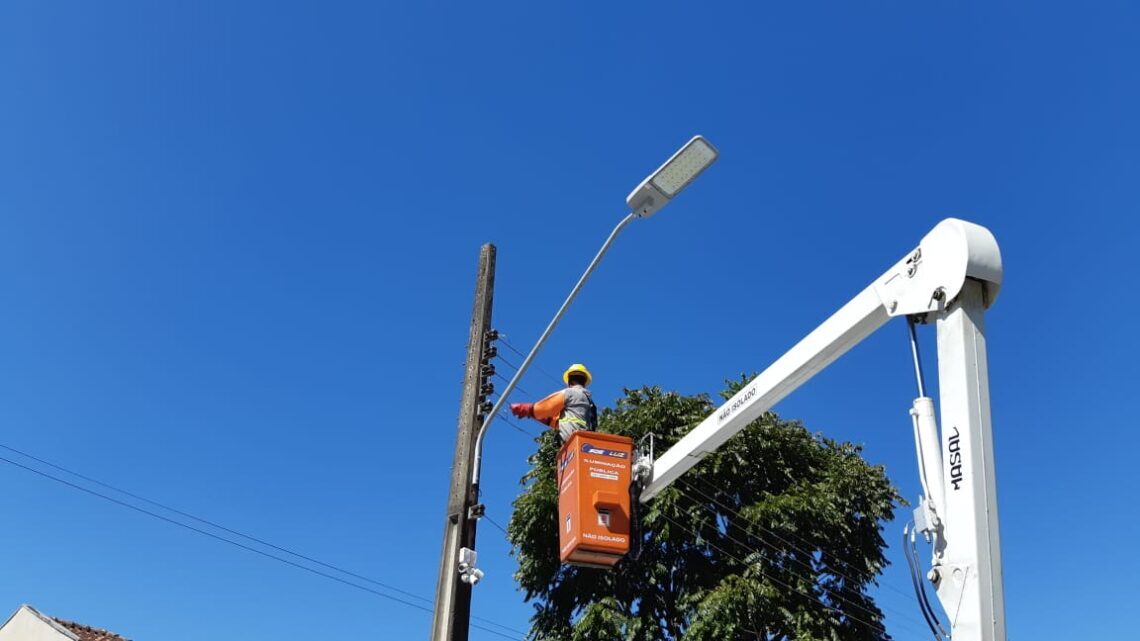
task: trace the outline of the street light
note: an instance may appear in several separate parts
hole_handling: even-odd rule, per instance
[[[487,429],[567,309],[622,229],[636,218],[647,218],[663,207],[718,158],[718,151],[704,138],[698,134],[692,138],[655,171],[646,178],[626,199],[631,212],[616,225],[535,344],[520,365],[479,428],[475,444],[475,450],[470,489],[476,498],[480,481],[483,442]]]
[[[652,174],[633,190],[627,198],[627,204],[633,213],[642,218],[648,217],[663,207],[717,159],[718,151],[700,135],[694,137]]]

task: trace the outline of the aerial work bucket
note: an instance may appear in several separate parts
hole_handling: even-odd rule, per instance
[[[611,568],[630,550],[631,504],[630,491],[633,442],[629,437],[577,430],[563,445],[558,455],[559,519],[560,558],[563,563],[592,567]]]

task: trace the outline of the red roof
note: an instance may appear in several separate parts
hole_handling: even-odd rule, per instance
[[[109,631],[88,626],[54,617],[49,617],[54,621],[77,636],[80,641],[130,641],[119,635]]]

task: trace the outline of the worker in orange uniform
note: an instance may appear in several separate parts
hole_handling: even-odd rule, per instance
[[[587,386],[592,382],[592,375],[584,364],[577,363],[570,366],[562,375],[567,387],[554,393],[535,403],[514,403],[510,405],[511,412],[516,416],[522,418],[533,418],[553,429],[558,429],[564,443],[576,430],[595,430],[597,426],[597,410]]]

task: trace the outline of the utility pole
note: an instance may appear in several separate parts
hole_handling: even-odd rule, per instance
[[[478,502],[471,484],[471,473],[477,432],[490,405],[485,399],[491,390],[489,378],[495,370],[488,360],[495,355],[495,348],[490,344],[497,336],[490,328],[491,324],[496,248],[488,243],[480,248],[474,303],[467,348],[467,357],[458,423],[458,428],[446,516],[431,635],[431,641],[468,641],[472,580],[472,575],[460,576],[461,549],[474,550],[477,520],[480,514],[472,514]]]

